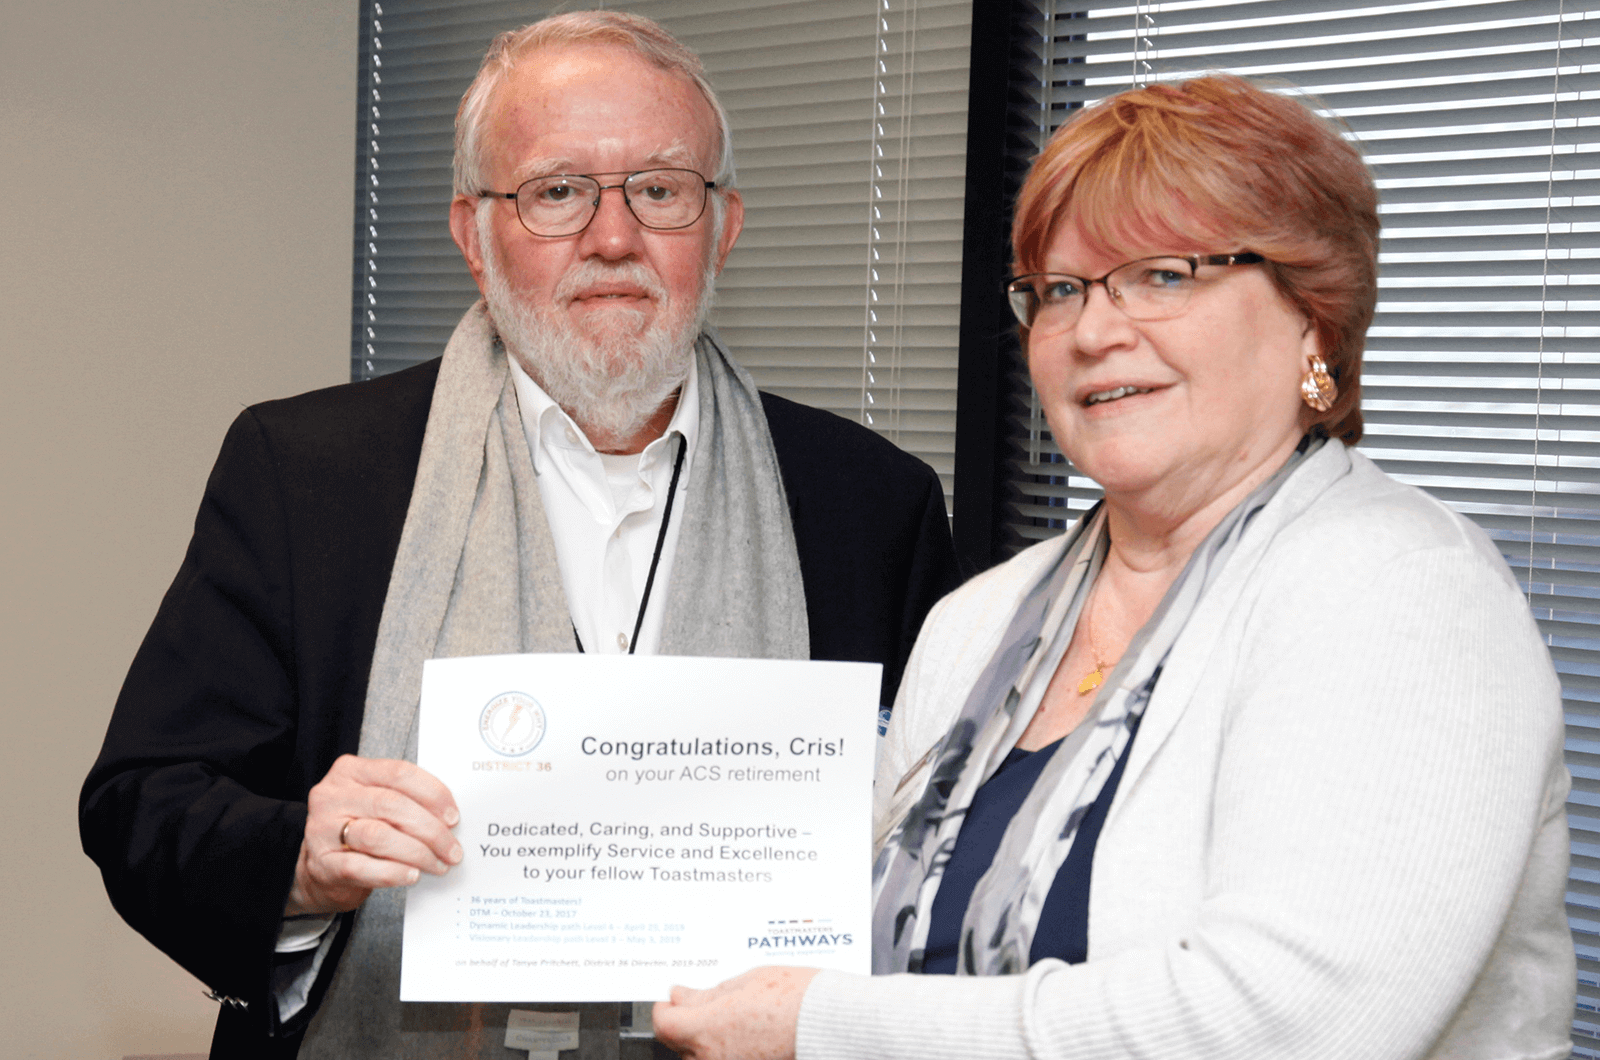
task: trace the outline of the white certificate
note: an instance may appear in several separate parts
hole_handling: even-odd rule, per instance
[[[455,831],[466,855],[445,877],[424,877],[406,897],[400,994],[402,1001],[610,1001],[664,999],[673,983],[703,988],[762,964],[794,964],[867,973],[870,966],[870,803],[880,669],[877,664],[562,654],[433,659],[424,664],[417,763],[450,787],[463,818]]]

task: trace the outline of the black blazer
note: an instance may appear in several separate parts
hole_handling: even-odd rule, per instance
[[[437,360],[374,381],[340,386],[248,408],[233,422],[207,485],[187,554],[132,664],[113,713],[103,749],[81,792],[80,827],[84,850],[100,866],[112,903],[129,924],[219,994],[245,1002],[222,1007],[213,1056],[293,1056],[299,1037],[279,1037],[269,984],[274,948],[304,829],[307,793],[340,754],[356,752],[381,609],[411,493],[438,367]],[[812,658],[883,662],[883,701],[890,704],[924,614],[958,580],[939,480],[928,466],[857,424],[765,393],[762,398],[789,501],[806,597]]]

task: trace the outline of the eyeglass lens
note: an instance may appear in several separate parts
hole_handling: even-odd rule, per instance
[[[548,236],[574,234],[584,229],[593,217],[603,187],[614,187],[584,175],[554,175],[530,179],[519,186],[516,199],[519,216],[531,233]],[[620,185],[629,208],[641,224],[652,229],[677,229],[691,225],[703,214],[707,196],[704,177],[692,170],[658,169],[631,174]]]
[[[1094,283],[1102,283],[1118,307],[1130,318],[1147,321],[1165,319],[1178,314],[1184,309],[1195,286],[1195,277],[1189,260],[1176,256],[1133,261],[1119,267],[1100,280],[1087,281],[1082,278],[1056,274],[1038,274],[1017,279],[1008,286],[1008,298],[1015,316],[1025,327],[1053,329],[1071,327],[1081,314],[1087,299],[1087,288]]]

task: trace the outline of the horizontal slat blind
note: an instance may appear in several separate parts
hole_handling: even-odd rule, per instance
[[[656,19],[702,57],[732,122],[740,188],[747,205],[746,229],[719,282],[713,320],[725,340],[763,388],[865,422],[935,465],[949,493],[953,486],[955,383],[970,2],[962,0],[637,0],[625,7]],[[373,7],[364,143],[355,300],[353,377],[365,378],[436,356],[476,291],[449,236],[451,121],[492,34],[540,18],[555,4],[383,0]]]
[[[474,75],[490,37],[501,30],[543,16],[554,4],[548,1],[452,3],[441,0],[379,0],[371,5],[364,29],[363,121],[359,127],[356,253],[358,274],[353,301],[353,379],[371,378],[439,355],[463,312],[477,297],[477,290],[448,232],[454,114],[461,96]]]
[[[949,497],[953,487],[955,392],[970,5],[966,0],[815,0],[805,3],[730,4],[724,0],[655,0],[635,8],[658,19],[702,56],[733,123],[741,189],[747,205],[746,230],[719,282],[715,323],[731,349],[765,389],[868,424],[936,467]]]
[[[1394,3],[1335,0],[1192,1],[1089,9],[1041,23],[1032,84],[1047,84],[1050,128],[1079,106],[1144,80],[1177,80],[1213,69],[1290,80],[1348,122],[1374,170],[1383,204],[1380,301],[1364,359],[1365,452],[1394,476],[1426,489],[1484,527],[1522,581],[1563,680],[1568,726],[1573,864],[1567,904],[1581,966],[1574,1055],[1600,1058],[1600,653],[1600,319],[1600,106],[1595,0],[1460,0]],[[1020,374],[1011,403],[1015,501],[1012,549],[1056,532],[1099,493],[1063,461]]]

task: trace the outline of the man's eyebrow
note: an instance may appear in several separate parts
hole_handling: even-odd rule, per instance
[[[680,168],[696,170],[696,163],[693,152],[681,140],[649,154],[639,160],[635,172],[657,168]],[[513,178],[518,185],[530,179],[561,174],[573,175],[581,172],[577,163],[569,158],[550,157],[546,158],[531,159],[518,165],[513,172]]]
[[[648,159],[649,164],[656,167],[686,168],[693,169],[695,164],[692,152],[680,141],[664,148],[650,155]]]
[[[526,161],[514,168],[513,176],[519,185],[529,179],[544,176],[575,173],[576,163],[566,158],[539,158]]]

